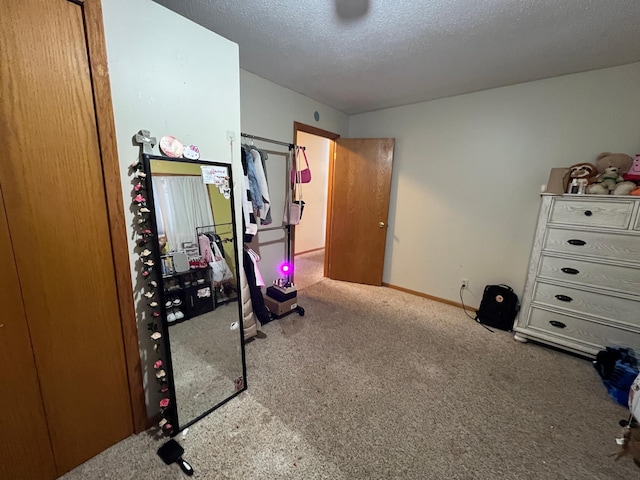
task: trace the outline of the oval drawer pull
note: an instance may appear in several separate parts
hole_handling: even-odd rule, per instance
[[[579,270],[573,268],[567,267],[563,267],[565,268],[561,268],[561,271],[567,274],[573,275],[577,275],[579,272]]]
[[[587,216],[591,216],[593,215],[592,211],[588,210],[587,210],[583,213]]]
[[[576,239],[571,239],[566,241],[568,243],[575,246],[582,246],[586,245],[586,242],[582,240]]]
[[[565,295],[559,294],[554,296],[556,297],[555,298],[560,301],[567,302],[571,302],[573,299],[570,297]]]
[[[552,320],[548,322],[552,325],[552,326],[563,329],[566,328],[566,324],[563,323],[559,321]]]

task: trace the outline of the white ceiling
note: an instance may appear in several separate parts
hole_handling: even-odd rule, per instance
[[[556,76],[640,61],[640,0],[154,0],[199,24],[239,44],[241,68],[349,114],[359,113]]]

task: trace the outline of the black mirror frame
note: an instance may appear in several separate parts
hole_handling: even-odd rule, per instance
[[[173,437],[186,428],[191,426],[246,390],[247,386],[242,303],[242,291],[240,279],[240,270],[236,228],[236,220],[234,196],[234,184],[231,164],[204,160],[194,160],[147,154],[143,154],[142,159],[145,173],[146,203],[149,209],[150,227],[153,236],[150,244],[155,266],[158,296],[165,362],[165,368],[170,396],[170,404],[163,415],[174,426],[171,436]],[[200,415],[184,424],[180,424],[178,414],[170,344],[170,337],[162,273],[160,269],[162,264],[161,253],[157,238],[157,225],[152,180],[153,174],[151,167],[151,160],[157,160],[204,165],[223,166],[229,169],[229,182],[231,189],[231,213],[234,226],[233,233],[233,245],[235,256],[236,286],[238,294],[238,307],[239,339],[241,348],[242,370],[242,385],[236,385],[236,391]]]

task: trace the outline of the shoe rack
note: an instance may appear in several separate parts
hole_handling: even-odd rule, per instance
[[[163,276],[164,283],[165,303],[167,310],[167,321],[169,325],[173,325],[214,310],[214,291],[209,280],[210,276],[210,267],[194,269],[185,272],[179,272]]]

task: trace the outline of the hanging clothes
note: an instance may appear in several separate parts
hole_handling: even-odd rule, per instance
[[[211,243],[209,237],[201,233],[198,238],[199,247],[200,255],[207,263],[213,261],[213,253],[211,247]]]
[[[268,185],[260,153],[256,148],[251,148],[250,152],[253,157],[256,173],[256,177],[262,199],[263,207],[259,208],[257,213],[259,218],[261,219],[261,224],[265,224],[264,219],[265,221],[270,210],[270,198]]]
[[[268,190],[268,180],[266,162],[268,159],[268,155],[266,151],[258,149],[262,165],[262,169],[264,174],[265,181],[267,185]],[[271,208],[269,208],[264,219],[262,219],[261,224],[264,225],[270,225],[272,222],[271,212]]]
[[[249,186],[251,193],[251,199],[253,206],[256,211],[264,207],[262,196],[256,170],[255,161],[250,149],[246,146],[242,146],[242,152],[246,159],[247,169],[247,174],[249,182]]]
[[[248,252],[245,250],[243,254],[244,261],[243,262],[249,288],[254,313],[262,325],[267,323],[272,320],[269,310],[266,308],[261,290],[257,285],[254,267],[254,264]]]
[[[233,275],[221,251],[218,247],[217,243],[213,242],[211,244],[214,254],[213,261],[209,262],[209,266],[211,267],[212,271],[212,279],[215,285],[216,284],[229,281],[233,279]]]
[[[251,242],[258,229],[258,226],[254,212],[254,207],[252,201],[252,197],[249,184],[248,171],[248,159],[245,150],[242,148],[241,162],[243,170],[242,186],[242,203],[243,217],[244,239],[245,242]]]
[[[216,244],[221,252],[222,256],[226,258],[226,256],[223,244],[223,240],[218,234],[212,233],[214,234],[209,234],[209,238],[211,239],[211,242]]]
[[[263,278],[258,267],[258,261],[260,260],[260,256],[251,248],[245,246],[245,250],[249,255],[251,259],[254,266],[254,270],[256,279],[256,285],[259,287],[264,287],[265,285]]]

